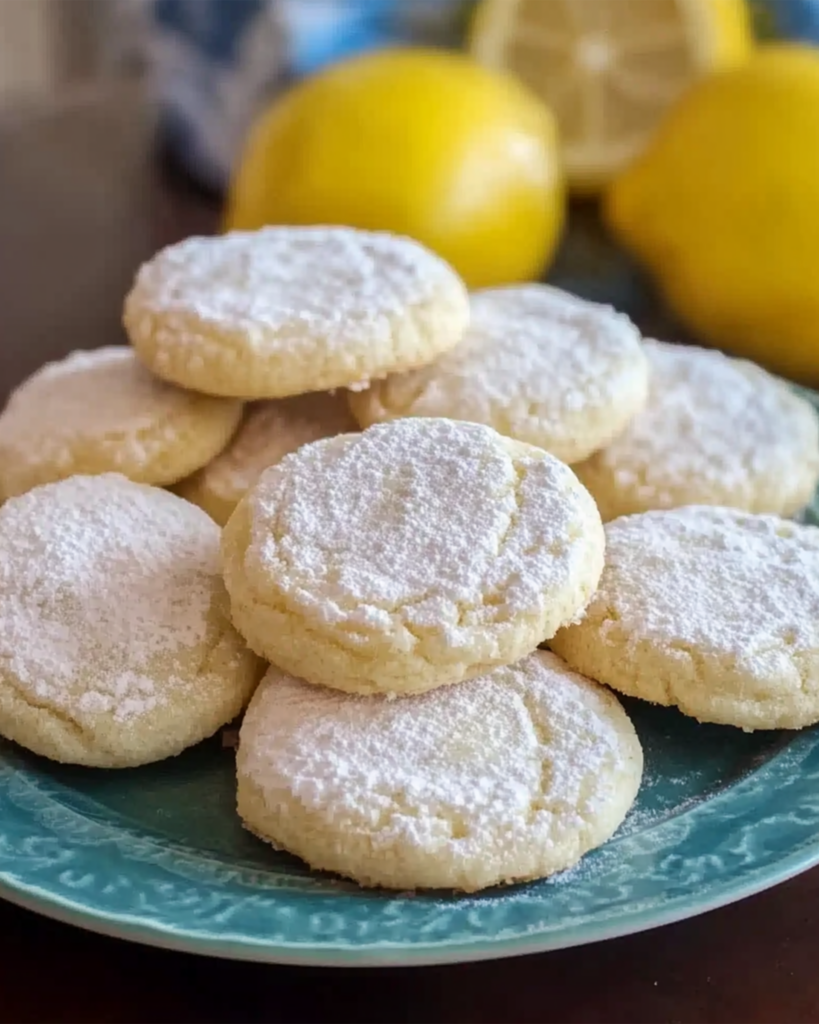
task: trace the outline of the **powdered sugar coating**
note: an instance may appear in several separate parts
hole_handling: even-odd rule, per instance
[[[8,497],[18,494],[39,483],[50,482],[78,472],[115,471],[144,482],[169,483],[187,474],[215,455],[230,436],[241,415],[241,406],[235,402],[190,394],[156,379],[141,365],[131,349],[123,346],[110,346],[88,351],[75,351],[59,362],[48,363],[14,390],[0,418],[0,491]],[[197,435],[190,444],[187,434],[192,431]]]
[[[177,493],[204,508],[218,522],[223,525],[243,495],[255,483],[262,471],[305,444],[342,433],[358,431],[358,427],[348,409],[346,401],[340,394],[311,393],[304,395],[258,403],[249,408],[242,425],[226,449],[204,468],[177,488]]]
[[[400,313],[407,307],[431,296],[436,276],[451,276],[446,265],[418,244],[386,233],[361,233],[342,228],[291,228],[273,227],[254,232],[233,232],[216,238],[194,237],[166,249],[139,271],[135,286],[152,308],[166,313],[194,311],[202,321],[252,329],[262,325],[278,332],[301,323],[316,324],[329,346],[343,348],[355,340],[354,331],[363,324]]]
[[[139,430],[153,424],[157,416],[167,415],[166,404],[183,408],[188,398],[184,393],[153,378],[128,348],[111,346],[89,351],[76,351],[61,361],[45,365],[13,392],[0,422],[0,447],[22,457],[33,447],[58,465],[69,464],[73,458],[73,446],[78,438],[95,437],[115,432],[121,436],[122,459],[144,457],[144,451],[140,447]]]
[[[124,323],[138,352],[160,376],[213,393],[234,394],[249,398],[276,397],[356,383],[407,365],[417,365],[456,344],[467,323],[468,302],[463,284],[447,263],[413,240],[381,232],[367,232],[341,227],[276,227],[251,232],[237,231],[214,237],[194,237],[165,249],[141,267],[125,304]],[[255,379],[248,374],[250,363],[256,366]]]
[[[241,731],[238,764],[240,811],[251,829],[308,860],[313,866],[340,871],[364,883],[400,887],[450,886],[472,890],[500,882],[549,874],[575,863],[584,852],[609,837],[627,811],[639,784],[643,756],[633,728],[615,699],[603,689],[573,673],[554,655],[537,651],[516,664],[463,683],[414,698],[390,701],[381,697],[351,697],[308,685],[271,668],[251,705]]]
[[[426,421],[419,430],[415,424],[372,428],[366,435],[333,445],[315,445],[290,462],[281,474],[268,473],[251,499],[251,506],[260,513],[252,542],[268,573],[293,584],[292,597],[326,622],[390,628],[396,616],[414,627],[444,628],[451,647],[460,644],[463,619],[493,620],[536,609],[549,591],[563,584],[582,546],[570,544],[570,531],[579,510],[565,497],[571,482],[563,465],[534,453],[517,464],[489,433],[446,421]],[[268,533],[265,524],[274,507],[279,538]],[[486,597],[500,596],[500,603],[487,604]]]
[[[656,511],[617,519],[607,525],[606,568],[582,622],[559,632],[549,644],[573,666],[625,693],[665,704],[674,704],[697,718],[754,728],[799,727],[819,718],[819,529],[774,517],[711,506],[694,506],[668,511]]]
[[[351,407],[364,425],[400,416],[445,416],[490,425],[507,436],[537,445],[568,462],[578,461],[614,439],[646,401],[648,373],[639,332],[626,316],[604,306],[588,302],[549,286],[534,284],[477,291],[471,298],[471,324],[462,342],[431,365],[378,383],[367,393],[351,397]]]
[[[241,430],[231,445],[208,467],[211,480],[218,474],[232,492],[245,491],[254,483],[262,471],[285,455],[308,443],[327,437],[357,430],[340,396],[322,393],[315,393],[291,398],[261,403],[251,409]]]
[[[244,676],[251,659],[225,618],[224,594],[219,574],[219,530],[201,510],[164,491],[131,482],[118,475],[106,474],[94,477],[78,477],[32,490],[0,507],[0,732],[25,742],[15,731],[16,721],[4,721],[8,692],[31,708],[68,723],[93,748],[95,723],[102,716],[104,731],[114,726],[137,730],[146,718],[157,728],[156,714],[182,703],[193,724],[213,695],[208,690],[222,688],[235,713],[249,694]],[[227,675],[215,684],[209,677],[208,658],[228,640],[222,659]],[[196,727],[186,724],[183,735]]]
[[[731,505],[748,511],[792,514],[808,502],[819,480],[819,424],[812,408],[782,383],[754,365],[711,350],[647,341],[645,345],[652,372],[649,403],[615,442],[576,469],[597,500],[605,520],[640,511],[691,504]]]
[[[387,645],[392,649],[379,654],[386,660],[403,652],[434,661],[493,664],[517,659],[579,612],[596,584],[602,564],[602,531],[594,504],[567,467],[541,450],[502,438],[488,427],[441,419],[404,419],[305,447],[264,472],[225,530],[226,582],[234,602],[234,620],[254,647],[240,609],[255,599],[299,615],[346,647],[363,651]],[[315,678],[304,664],[292,665],[292,643],[267,629],[267,658],[313,682],[339,686],[338,674]],[[503,651],[503,635],[514,633],[521,621],[534,630],[511,656]]]

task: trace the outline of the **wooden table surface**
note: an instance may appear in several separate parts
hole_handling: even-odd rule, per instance
[[[215,961],[128,944],[54,923],[0,901],[0,1022],[356,1021],[493,1022],[609,1022],[687,1024],[819,1022],[819,868],[764,894],[695,919],[619,940],[539,956],[454,967],[375,970],[319,970]],[[119,339],[119,307],[136,265],[160,245],[213,225],[215,206],[163,169],[152,155],[150,126],[129,94],[61,100],[58,105],[0,117],[0,394],[47,359],[71,349]]]

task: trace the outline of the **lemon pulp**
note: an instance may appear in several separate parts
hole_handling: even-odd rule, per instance
[[[576,191],[598,190],[642,151],[668,108],[703,74],[742,62],[751,50],[750,23],[744,0],[481,0],[470,33],[470,49],[477,59],[487,66],[512,70],[554,110],[559,123],[568,181]]]

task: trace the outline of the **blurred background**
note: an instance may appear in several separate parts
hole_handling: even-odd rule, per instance
[[[152,146],[213,203],[221,228],[254,228],[266,223],[344,223],[411,234],[448,258],[472,288],[541,278],[630,312],[646,331],[720,346],[806,383],[819,384],[819,296],[814,281],[819,252],[819,0],[0,0],[0,123],[26,110],[58,105],[86,91],[95,95],[129,88],[150,115]]]

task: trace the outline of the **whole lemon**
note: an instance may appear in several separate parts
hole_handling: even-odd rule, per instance
[[[614,182],[605,199],[605,217],[616,235],[653,271],[671,307],[703,339],[735,353],[758,360],[774,370],[807,382],[819,383],[819,288],[815,282],[819,263],[819,51],[805,46],[783,44],[761,48],[744,66],[715,75],[693,87],[671,113],[646,153]]]
[[[337,64],[298,84],[274,103],[252,128],[229,194],[226,227],[249,230],[266,224],[343,224],[366,229],[384,229],[414,237],[451,262],[471,288],[529,280],[540,275],[551,258],[563,227],[565,201],[554,119],[548,109],[512,77],[484,69],[463,55],[419,48],[398,48],[369,53]]]

